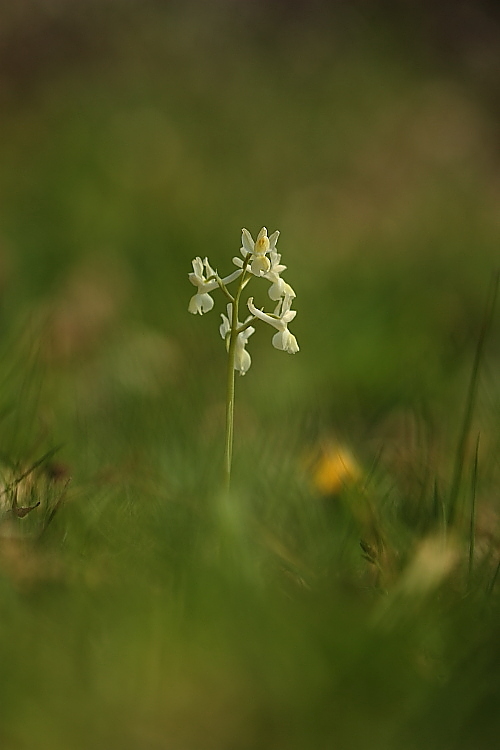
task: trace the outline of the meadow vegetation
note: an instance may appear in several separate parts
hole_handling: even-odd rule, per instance
[[[492,43],[487,65],[458,42],[454,53],[428,41],[416,20],[358,7],[237,2],[135,3],[89,2],[85,12],[63,1],[1,11],[0,54],[2,133],[0,144],[0,748],[7,750],[327,750],[489,750],[498,744],[500,645],[499,432],[500,398],[497,292],[500,164],[497,141],[500,118],[493,91],[500,60]],[[281,231],[279,250],[297,296],[293,326],[301,351],[291,358],[275,350],[265,326],[249,341],[253,367],[236,382],[235,442],[231,493],[222,492],[226,356],[217,328],[227,304],[221,294],[211,315],[189,316],[191,259],[206,256],[222,272],[239,250],[242,226],[256,235],[262,225]]]

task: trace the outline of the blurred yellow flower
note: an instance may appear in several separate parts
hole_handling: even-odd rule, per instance
[[[361,476],[361,469],[349,449],[339,444],[332,442],[328,442],[321,448],[318,456],[312,465],[312,479],[314,486],[319,493],[326,496],[335,494],[341,490],[345,485],[355,481]]]

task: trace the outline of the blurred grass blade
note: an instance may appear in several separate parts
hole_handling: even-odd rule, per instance
[[[495,569],[495,571],[489,584],[486,592],[489,597],[493,592],[496,583],[500,570],[500,560],[499,560]]]
[[[478,463],[478,458],[480,439],[480,433],[478,433],[476,441],[474,460],[471,482],[471,503],[470,518],[469,541],[469,555],[468,566],[469,580],[471,576],[474,562],[475,543],[476,523],[476,497],[477,485]]]
[[[458,502],[463,475],[465,459],[474,409],[476,401],[480,369],[484,353],[485,342],[491,326],[495,309],[500,277],[500,272],[496,271],[490,284],[482,322],[478,337],[474,359],[466,400],[462,426],[456,451],[454,468],[448,503],[448,525],[452,526],[456,523]]]
[[[39,539],[41,539],[47,530],[49,526],[52,522],[56,514],[60,509],[65,501],[68,488],[72,478],[68,478],[65,483],[61,493],[59,497],[55,503],[51,508],[44,522],[39,534]]]

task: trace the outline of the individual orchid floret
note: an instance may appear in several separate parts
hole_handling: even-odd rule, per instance
[[[255,243],[251,234],[245,229],[242,230],[242,246],[240,251],[245,260],[250,254],[249,269],[253,275],[260,276],[266,273],[270,270],[271,266],[270,260],[267,256],[268,253],[275,250],[276,244],[280,233],[276,230],[269,238],[267,235],[267,230],[264,226],[258,234]],[[233,259],[236,265],[242,266],[240,259]]]
[[[284,296],[288,296],[295,299],[296,294],[290,285],[283,280],[280,275],[288,267],[280,263],[281,255],[274,250],[270,252],[270,270],[262,276],[271,282],[271,286],[269,287],[268,294],[271,300],[276,301],[280,300]]]
[[[197,287],[197,292],[191,299],[189,303],[188,310],[193,314],[203,314],[210,311],[214,307],[214,302],[209,293],[218,287],[214,271],[210,266],[207,257],[202,261],[200,257],[196,257],[192,262],[193,272],[189,274],[188,278],[193,285]],[[205,277],[204,270],[206,271],[207,277]]]
[[[246,350],[246,346],[250,337],[255,331],[254,327],[250,326],[243,331],[237,334],[234,356],[234,369],[240,372],[240,375],[244,375],[251,366],[251,359],[250,355]],[[226,347],[229,348],[232,316],[232,303],[227,304],[227,316],[221,312],[222,322],[219,329],[221,336],[226,342]],[[238,328],[248,323],[251,317],[248,317],[244,324],[237,323]]]
[[[270,298],[274,301],[278,301],[283,296],[288,295],[294,298],[296,295],[292,287],[283,280],[280,275],[288,267],[280,263],[281,255],[274,249],[280,232],[275,232],[269,239],[270,248],[269,253],[269,259],[264,255],[264,260],[269,262],[268,270],[257,274],[271,282],[268,292]],[[245,230],[243,230],[244,245],[241,249],[242,254],[247,257],[248,253],[245,248],[250,248],[251,235]],[[240,269],[244,266],[243,262],[240,258],[236,257],[232,260]],[[250,239],[246,238],[245,231],[248,236]],[[271,240],[273,245],[271,250]]]
[[[250,313],[254,316],[260,319],[277,329],[278,332],[273,336],[272,343],[275,348],[282,350],[290,354],[295,354],[300,350],[295,336],[288,331],[288,324],[296,317],[296,311],[291,310],[292,298],[290,295],[286,295],[279,301],[275,310],[274,315],[268,314],[261,310],[257,309],[253,303],[253,298],[249,298],[247,303]]]
[[[225,278],[219,281],[216,273],[211,267],[207,257],[202,261],[200,257],[196,257],[192,262],[193,272],[188,275],[190,282],[197,287],[197,292],[190,300],[188,308],[189,312],[193,314],[203,314],[210,311],[214,307],[214,302],[210,294],[213,291],[220,285],[220,281],[224,284],[228,284],[235,280],[241,273],[241,270],[237,270]]]

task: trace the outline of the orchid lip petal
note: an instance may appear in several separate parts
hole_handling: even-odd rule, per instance
[[[188,311],[194,314],[203,314],[210,311],[214,305],[214,301],[207,292],[202,293],[198,292],[190,300],[188,308]]]
[[[254,275],[259,276],[269,271],[270,267],[270,262],[268,258],[264,255],[254,255],[251,265],[251,270]]]
[[[296,339],[294,335],[292,334],[285,328],[284,330],[279,332],[273,336],[272,343],[274,347],[287,353],[292,354],[299,352],[299,347]]]
[[[275,301],[279,300],[282,296],[282,286],[279,282],[283,280],[279,279],[279,281],[274,283],[269,287],[268,294],[271,300]]]

